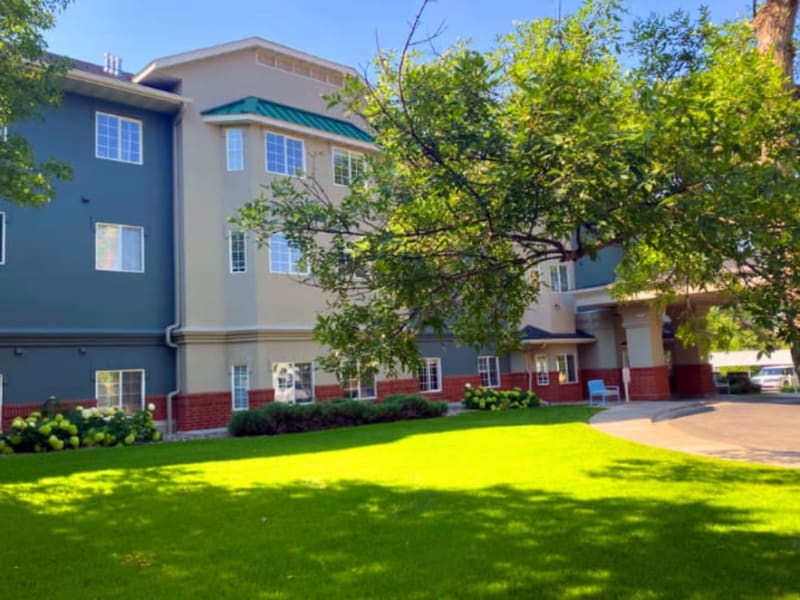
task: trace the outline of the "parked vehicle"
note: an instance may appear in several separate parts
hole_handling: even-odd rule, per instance
[[[779,392],[783,386],[798,386],[798,379],[796,374],[792,365],[774,365],[762,367],[756,375],[752,377],[752,381],[760,386],[763,392]]]

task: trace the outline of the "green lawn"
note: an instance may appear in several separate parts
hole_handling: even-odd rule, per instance
[[[481,414],[268,438],[231,439],[0,458],[0,595],[5,598],[431,598],[672,598],[683,599],[800,598],[800,471],[707,460],[635,445],[594,431],[585,422],[592,412],[583,406]]]

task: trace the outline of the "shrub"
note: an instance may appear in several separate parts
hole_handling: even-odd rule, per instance
[[[518,388],[510,390],[499,390],[481,387],[473,388],[468,384],[466,387],[464,397],[462,403],[465,408],[481,410],[502,410],[535,407],[540,405],[540,399],[533,391],[523,391]]]
[[[406,419],[426,418],[444,415],[447,409],[446,402],[432,402],[422,397],[414,395],[405,395],[401,397],[391,397],[391,401],[380,404],[369,402],[343,399],[329,402],[304,405],[294,405],[274,402],[255,409],[237,412],[232,417],[228,425],[229,432],[235,436],[264,435],[273,435],[394,421]]]
[[[50,398],[41,411],[34,411],[26,417],[16,417],[5,432],[0,431],[0,453],[8,454],[15,453],[56,451],[72,448],[98,446],[128,445],[161,440],[161,434],[154,426],[152,418],[153,405],[130,416],[116,408],[85,408],[78,406],[66,412],[54,412],[54,398]]]

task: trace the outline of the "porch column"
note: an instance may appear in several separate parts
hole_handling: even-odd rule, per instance
[[[660,311],[648,304],[635,304],[619,308],[626,337],[627,352],[631,374],[631,381],[629,389],[631,400],[670,400],[669,376],[663,349],[663,319]]]
[[[676,338],[672,345],[672,364],[675,395],[683,397],[702,397],[713,396],[715,392],[712,369],[707,357],[703,355],[696,346],[684,346],[681,341]],[[679,325],[688,318],[701,318],[707,314],[710,307],[705,305],[698,305],[689,309],[684,306],[674,306],[668,307],[667,312],[672,322],[673,330],[677,332]]]
[[[586,389],[586,382],[593,379],[602,379],[606,385],[622,386],[619,351],[620,347],[616,332],[616,313],[610,309],[597,309],[576,314],[576,328],[594,336],[597,342],[580,345],[578,349],[581,378]]]

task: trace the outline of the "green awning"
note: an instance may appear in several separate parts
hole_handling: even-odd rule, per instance
[[[244,115],[248,114],[270,118],[365,142],[372,143],[374,140],[372,136],[349,122],[277,103],[251,96],[201,112],[205,116]]]

